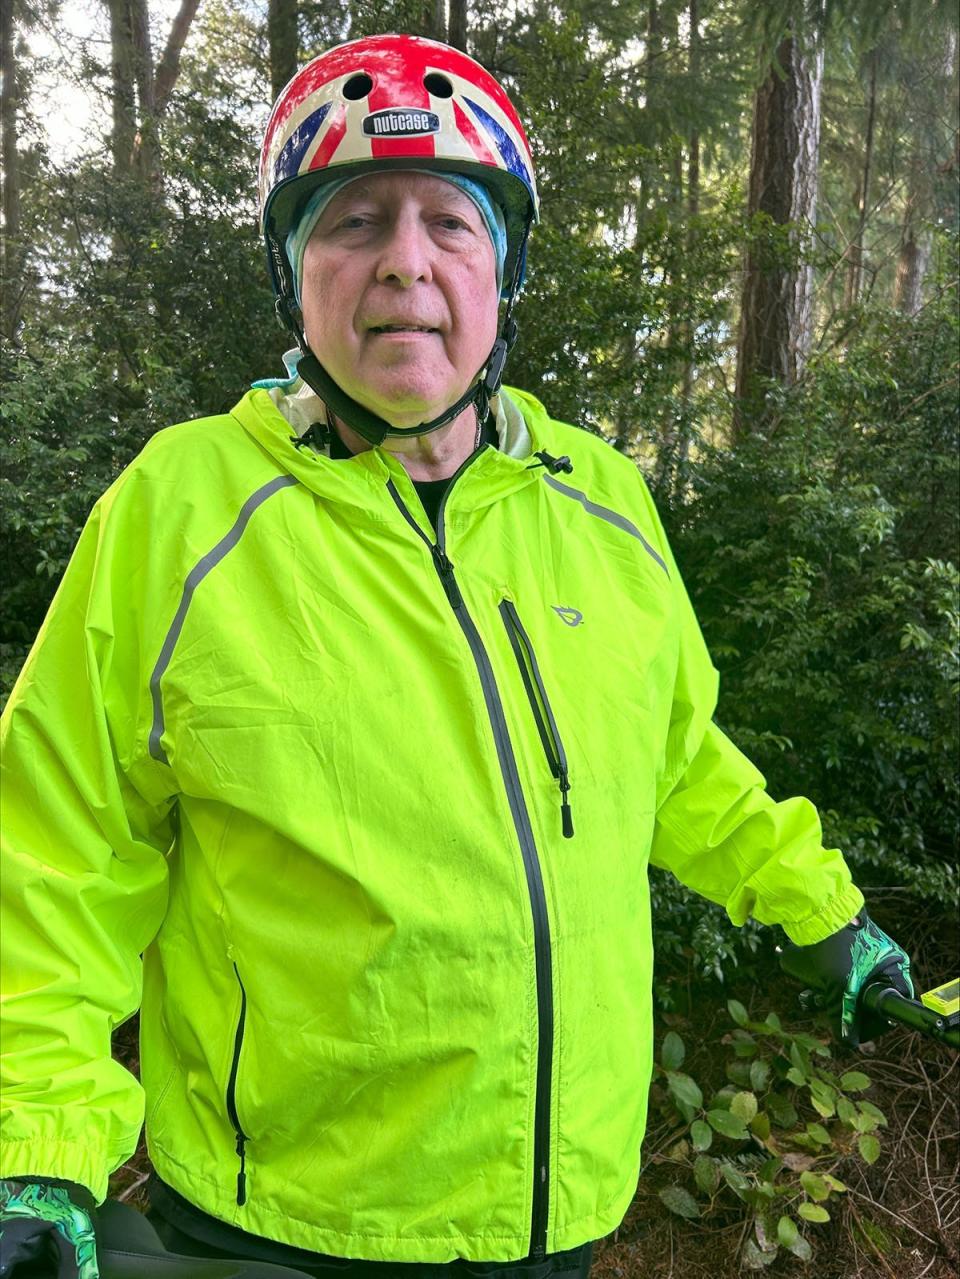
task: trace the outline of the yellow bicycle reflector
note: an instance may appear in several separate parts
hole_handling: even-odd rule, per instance
[[[944,1017],[950,1017],[960,1012],[960,978],[956,978],[920,995],[920,1000],[923,1005]]]

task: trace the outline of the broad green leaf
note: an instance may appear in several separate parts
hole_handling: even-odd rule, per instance
[[[808,1221],[822,1223],[830,1221],[830,1213],[824,1208],[817,1203],[804,1202],[799,1206],[798,1211],[799,1215]]]
[[[725,1072],[728,1079],[740,1089],[745,1088],[749,1086],[749,1066],[746,1061],[735,1060],[727,1063]]]
[[[781,1020],[775,1012],[770,1012],[765,1019],[766,1023],[770,1028],[778,1031],[782,1029],[782,1025]]]
[[[840,1079],[840,1084],[843,1089],[848,1092],[861,1092],[870,1086],[871,1080],[867,1075],[860,1071],[852,1070],[843,1074]]]
[[[758,1110],[757,1097],[750,1091],[741,1091],[736,1094],[731,1102],[730,1113],[747,1124],[756,1116]]]
[[[887,1126],[887,1120],[885,1114],[875,1105],[868,1101],[860,1101],[858,1104],[861,1112],[875,1118],[879,1126]]]
[[[713,1132],[709,1125],[702,1120],[697,1119],[693,1122],[690,1129],[690,1135],[692,1144],[695,1151],[706,1151],[712,1143]]]
[[[840,1097],[837,1101],[837,1117],[846,1124],[852,1127],[856,1126],[857,1112],[856,1106],[847,1097]]]
[[[707,1120],[713,1129],[722,1135],[737,1140],[747,1139],[748,1132],[743,1120],[726,1110],[718,1109],[712,1109],[707,1112]]]
[[[831,1192],[828,1184],[822,1176],[812,1171],[805,1171],[800,1174],[800,1181],[803,1188],[812,1200],[821,1201],[828,1199]]]
[[[847,1185],[827,1172],[823,1174],[824,1179],[833,1191],[837,1193],[846,1193],[847,1189]]]
[[[797,1086],[802,1086],[806,1084],[807,1078],[802,1071],[795,1067],[791,1067],[788,1071],[786,1076],[789,1081]]]
[[[761,1181],[770,1183],[774,1182],[784,1163],[779,1157],[775,1156],[764,1161],[758,1171],[757,1175]]]
[[[771,1127],[770,1116],[765,1112],[759,1112],[750,1123],[750,1130],[761,1142],[765,1142],[770,1137]]]
[[[819,1098],[833,1106],[834,1106],[837,1098],[837,1092],[835,1088],[818,1078],[815,1077],[810,1080],[810,1089],[813,1096]]]
[[[794,1243],[790,1246],[789,1251],[799,1259],[805,1262],[809,1262],[812,1258],[812,1250],[810,1244],[803,1236],[799,1236]]]
[[[835,1112],[835,1107],[832,1101],[826,1100],[821,1096],[811,1095],[811,1103],[820,1115],[825,1118],[833,1117]]]
[[[795,1041],[790,1044],[789,1055],[790,1060],[793,1066],[803,1074],[805,1078],[809,1077],[811,1072],[811,1067],[809,1059],[809,1054]]]
[[[721,1177],[720,1169],[717,1160],[701,1154],[694,1162],[694,1176],[697,1186],[703,1193],[712,1196],[719,1187]]]
[[[744,1245],[741,1255],[742,1264],[745,1269],[752,1270],[760,1270],[767,1267],[776,1258],[776,1252],[764,1253],[752,1239],[748,1239]]]
[[[753,1091],[758,1092],[764,1091],[768,1084],[770,1079],[770,1068],[767,1062],[761,1059],[758,1059],[751,1062],[749,1073],[750,1084]]]
[[[743,1004],[734,999],[730,999],[727,1004],[728,1012],[732,1020],[740,1027],[745,1027],[749,1021],[749,1017],[746,1009]]]
[[[758,1044],[752,1039],[747,1040],[738,1040],[734,1042],[734,1052],[737,1057],[743,1059],[748,1059],[756,1056],[758,1049]]]
[[[860,1155],[866,1163],[871,1165],[876,1162],[881,1152],[881,1146],[878,1138],[871,1133],[863,1133],[858,1137],[857,1144]]]
[[[791,1217],[786,1215],[781,1215],[777,1224],[777,1237],[780,1244],[789,1249],[799,1236],[799,1231],[797,1225]]]
[[[660,1189],[659,1196],[664,1205],[673,1213],[687,1219],[696,1219],[700,1217],[700,1208],[691,1194],[685,1189],[677,1185],[670,1185]]]
[[[677,1102],[696,1108],[701,1107],[703,1100],[702,1091],[697,1083],[688,1075],[670,1070],[667,1074],[667,1087],[670,1094]]]
[[[671,1030],[665,1036],[661,1050],[661,1063],[666,1071],[676,1071],[683,1062],[685,1055],[685,1046],[683,1041],[677,1033]]]
[[[765,1107],[773,1123],[783,1129],[788,1129],[798,1122],[798,1112],[790,1100],[779,1093],[772,1093],[766,1100]]]
[[[830,1134],[824,1126],[818,1123],[808,1123],[806,1129],[807,1133],[812,1137],[815,1142],[821,1145],[830,1145],[832,1140]]]

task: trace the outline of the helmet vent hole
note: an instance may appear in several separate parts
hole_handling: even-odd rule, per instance
[[[361,100],[369,94],[373,86],[372,78],[364,72],[354,75],[344,84],[342,92],[345,98],[352,101]]]
[[[423,85],[431,95],[441,98],[449,98],[453,96],[453,86],[446,76],[432,71],[424,77]]]

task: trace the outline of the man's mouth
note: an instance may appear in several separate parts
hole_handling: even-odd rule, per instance
[[[409,332],[416,333],[420,332],[425,333],[435,333],[440,331],[434,327],[409,324],[385,324],[383,325],[375,325],[369,327],[368,332],[377,334]]]

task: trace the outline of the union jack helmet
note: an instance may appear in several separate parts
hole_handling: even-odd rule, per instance
[[[354,40],[335,47],[308,62],[285,86],[274,105],[263,140],[259,171],[260,214],[274,286],[279,294],[288,293],[289,272],[283,247],[287,233],[295,226],[304,203],[319,185],[355,172],[411,168],[461,173],[485,183],[504,211],[507,235],[504,283],[513,280],[531,222],[539,222],[539,206],[532,157],[522,124],[501,85],[475,60],[448,45],[419,37],[391,34]]]

